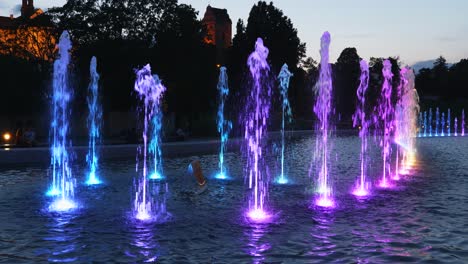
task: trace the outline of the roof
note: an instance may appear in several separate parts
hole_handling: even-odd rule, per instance
[[[16,26],[16,20],[9,17],[1,17],[0,15],[0,28],[12,28]]]
[[[219,23],[222,22],[227,22],[232,24],[232,22],[227,12],[227,9],[221,9],[212,7],[209,5],[208,4],[203,20],[213,20],[211,19],[217,20],[215,21]]]
[[[0,28],[5,29],[10,29],[15,28],[21,25],[40,26],[46,27],[47,26],[53,26],[52,22],[51,21],[50,16],[44,14],[44,12],[40,9],[36,9],[34,13],[28,18],[22,17],[22,16],[14,18],[8,17],[4,17],[0,16]]]

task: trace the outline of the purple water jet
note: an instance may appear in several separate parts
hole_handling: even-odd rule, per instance
[[[255,45],[255,51],[250,54],[247,63],[249,67],[251,76],[251,83],[247,98],[245,107],[244,126],[244,137],[246,144],[246,151],[247,165],[246,169],[248,180],[248,187],[250,191],[249,198],[247,217],[254,222],[263,222],[272,217],[269,212],[267,203],[269,188],[269,177],[265,157],[267,138],[267,122],[269,117],[271,90],[271,85],[269,81],[270,69],[267,60],[269,50],[263,44],[263,40],[258,38]]]
[[[314,106],[314,112],[318,120],[315,125],[316,139],[315,160],[318,171],[318,196],[315,201],[316,205],[323,207],[334,207],[334,201],[332,189],[329,177],[329,139],[331,132],[329,121],[332,110],[331,102],[332,96],[332,82],[331,67],[329,63],[329,47],[331,39],[329,32],[324,32],[321,38],[321,46],[320,53],[321,57],[319,78],[317,83],[314,88],[316,99]]]
[[[138,93],[140,101],[142,102],[143,126],[142,136],[143,142],[143,148],[138,148],[141,155],[137,160],[136,171],[139,175],[136,180],[136,189],[134,198],[133,213],[134,217],[141,221],[160,221],[168,216],[165,203],[165,195],[168,190],[167,184],[163,185],[159,184],[151,191],[148,179],[148,139],[152,136],[150,135],[152,120],[157,113],[154,109],[158,109],[165,89],[161,84],[157,76],[152,77],[150,65],[147,65],[136,72],[136,79],[134,89]]]
[[[465,113],[463,108],[462,112],[461,127],[461,136],[465,136]]]
[[[393,114],[394,112],[391,101],[392,89],[392,82],[393,74],[391,70],[392,65],[389,60],[383,60],[383,68],[382,72],[384,77],[384,82],[382,87],[381,96],[378,103],[377,111],[378,115],[376,118],[381,121],[379,122],[382,127],[381,131],[382,133],[380,143],[382,150],[383,168],[382,177],[379,183],[379,187],[386,188],[390,187],[390,182],[388,178],[387,178],[390,174],[390,156],[391,152],[390,143],[390,138],[391,132],[393,128]]]
[[[360,176],[355,185],[355,187],[352,193],[356,196],[367,196],[369,193],[369,185],[366,180],[367,172],[367,147],[367,141],[369,134],[369,127],[370,123],[366,115],[366,92],[368,88],[369,80],[369,66],[365,60],[361,60],[360,63],[361,74],[360,77],[360,83],[357,92],[358,103],[356,107],[356,111],[353,116],[353,127],[360,126],[359,135],[361,139],[361,148],[360,157],[361,167],[360,165],[361,172]]]

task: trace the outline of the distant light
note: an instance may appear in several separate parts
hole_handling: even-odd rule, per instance
[[[222,66],[220,64],[216,64],[216,67],[219,68]]]
[[[9,141],[11,138],[11,134],[9,133],[5,133],[3,136],[3,137],[5,141]]]

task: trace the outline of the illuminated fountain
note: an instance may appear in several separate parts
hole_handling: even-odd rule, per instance
[[[281,95],[282,101],[282,114],[281,143],[281,174],[277,180],[278,184],[284,184],[288,183],[288,179],[284,173],[284,162],[285,140],[285,121],[286,117],[290,122],[292,114],[288,98],[288,92],[290,80],[293,74],[288,70],[287,64],[283,64],[282,68],[278,77],[280,83],[279,87]]]
[[[454,122],[454,136],[458,136],[458,121],[457,117],[455,117]]]
[[[450,136],[451,136],[451,111],[449,107],[447,117],[447,135]]]
[[[440,114],[438,106],[436,109],[436,120],[435,135],[436,137],[439,136],[439,132],[440,120]]]
[[[88,153],[86,158],[88,165],[88,173],[86,183],[88,185],[94,185],[102,183],[97,173],[99,157],[96,148],[96,143],[98,143],[100,139],[100,132],[102,116],[102,111],[101,107],[99,103],[99,96],[98,89],[99,75],[96,70],[97,65],[96,58],[92,57],[90,65],[90,72],[91,80],[88,89],[88,108],[89,112],[88,119],[88,128],[89,134]]]
[[[219,94],[219,103],[217,117],[217,127],[220,134],[221,139],[221,143],[219,157],[219,172],[216,176],[217,179],[227,179],[226,169],[224,165],[224,155],[229,136],[229,133],[232,128],[232,122],[225,119],[224,112],[225,101],[229,93],[228,82],[228,78],[226,70],[226,67],[221,67],[220,72],[219,79],[217,87]]]
[[[332,82],[331,67],[329,63],[329,47],[331,39],[329,32],[324,32],[321,38],[321,47],[320,52],[321,58],[319,80],[314,88],[316,96],[316,101],[314,105],[314,111],[318,120],[315,127],[316,135],[316,140],[315,159],[318,176],[318,196],[315,201],[316,205],[323,207],[334,207],[334,201],[329,174],[329,139],[331,132],[330,123],[330,117],[332,110],[331,102],[332,96]]]
[[[151,140],[149,146],[148,153],[152,156],[153,162],[153,173],[148,177],[151,179],[158,180],[163,179],[162,157],[161,144],[162,144],[161,135],[163,113],[161,107],[161,102],[162,96],[166,89],[162,84],[160,79],[159,79],[158,75],[153,75],[154,83],[154,87],[150,94],[151,98],[152,110],[152,127]]]
[[[415,77],[412,69],[408,68],[403,68],[400,73],[399,98],[395,111],[396,120],[395,121],[395,141],[397,144],[397,153],[395,173],[393,179],[398,180],[400,176],[399,174],[408,174],[415,157],[415,141],[418,131],[417,119],[419,110],[419,97],[415,87]]]
[[[383,188],[387,188],[390,187],[390,182],[388,178],[390,174],[390,157],[391,151],[390,142],[390,138],[393,127],[393,112],[394,112],[391,101],[392,89],[392,82],[393,74],[391,70],[392,65],[389,60],[384,60],[383,64],[383,68],[382,72],[384,77],[384,82],[382,87],[381,96],[378,103],[377,111],[377,115],[374,117],[381,127],[381,137],[380,144],[382,148],[383,168],[382,177],[378,185]]]
[[[161,129],[157,127],[149,127],[155,124],[155,120],[160,111],[160,104],[165,88],[161,83],[156,75],[152,77],[150,65],[147,65],[136,72],[136,79],[134,88],[137,93],[142,104],[141,113],[143,116],[143,129],[142,134],[143,144],[143,148],[139,147],[139,153],[137,161],[136,171],[138,175],[135,184],[136,189],[134,199],[133,214],[136,219],[143,221],[160,221],[168,215],[165,204],[165,193],[167,193],[167,183],[165,186],[161,184],[154,186],[149,184],[148,175],[148,156],[149,152],[148,147],[148,138],[155,135],[150,133]],[[154,187],[151,191],[150,187]]]
[[[246,143],[246,151],[247,165],[246,169],[248,180],[248,187],[250,191],[249,200],[248,211],[246,215],[251,221],[258,222],[263,222],[268,221],[271,217],[268,211],[267,201],[269,189],[269,176],[267,173],[267,167],[265,158],[267,139],[267,122],[269,117],[271,90],[271,85],[269,80],[270,70],[267,60],[269,51],[263,44],[262,39],[258,38],[255,45],[255,51],[250,55],[247,62],[250,70],[251,78],[251,83],[246,102],[244,120],[244,136]]]
[[[432,119],[433,115],[432,108],[430,108],[429,111],[429,121],[428,125],[429,129],[429,135],[431,138],[433,134],[432,133],[432,128],[433,124],[432,123]]]
[[[423,133],[422,135],[422,128],[424,127],[423,114],[421,111],[419,114],[419,122],[418,137],[422,137]]]
[[[440,131],[441,135],[440,133],[441,136],[445,136],[445,114],[446,113],[442,112],[441,123],[441,133]]]
[[[423,137],[426,137],[427,135],[427,113],[428,112],[424,111],[424,120],[423,127],[424,131],[423,133]]]
[[[357,90],[358,103],[356,107],[356,111],[353,116],[353,127],[360,126],[359,135],[361,139],[361,150],[360,155],[361,169],[361,173],[359,178],[357,181],[353,191],[353,194],[357,196],[364,196],[368,195],[369,191],[369,186],[366,180],[367,168],[368,160],[367,145],[367,141],[369,134],[369,127],[370,123],[368,119],[366,119],[366,102],[365,98],[368,87],[369,81],[369,66],[365,60],[361,60],[360,63],[361,73],[359,86]]]
[[[461,127],[461,136],[465,136],[465,113],[463,108],[462,112]]]
[[[54,63],[52,105],[51,140],[52,140],[50,149],[51,153],[51,164],[52,182],[46,195],[55,197],[53,202],[49,207],[49,211],[67,211],[76,208],[76,203],[74,200],[74,191],[76,183],[71,170],[71,156],[70,149],[72,144],[69,138],[69,127],[70,103],[73,95],[73,91],[70,87],[69,71],[68,67],[70,62],[70,54],[69,52],[72,47],[68,32],[64,31],[61,36],[58,46],[58,58]]]

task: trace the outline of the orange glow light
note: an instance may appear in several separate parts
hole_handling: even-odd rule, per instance
[[[9,133],[5,133],[3,136],[4,140],[9,141],[11,139],[11,135]]]

